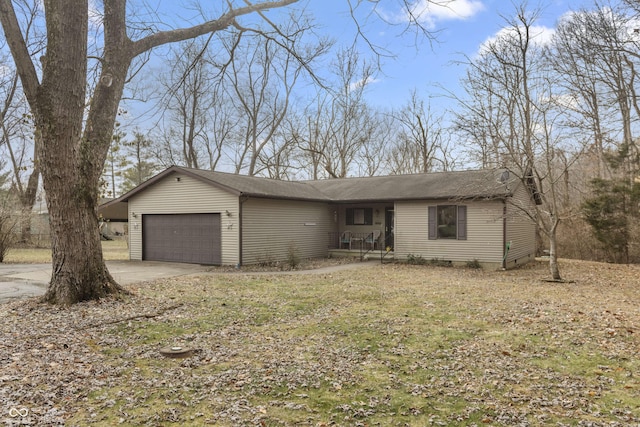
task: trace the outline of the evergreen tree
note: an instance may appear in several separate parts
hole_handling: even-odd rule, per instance
[[[609,165],[614,172],[614,177],[607,179],[597,178],[591,181],[593,196],[585,201],[582,206],[584,218],[591,227],[596,239],[601,242],[611,261],[628,263],[637,259],[637,254],[632,249],[632,243],[637,237],[635,225],[640,216],[638,205],[640,201],[640,185],[638,171],[638,157],[635,150],[623,144],[615,155],[607,157]]]
[[[152,155],[150,148],[154,143],[138,131],[135,131],[133,140],[122,142],[125,147],[127,161],[130,166],[126,168],[121,172],[122,180],[122,192],[125,193],[153,176],[157,170],[157,166],[151,161]]]
[[[123,140],[126,134],[120,130],[118,122],[116,124],[111,145],[108,152],[103,172],[103,177],[101,184],[102,196],[108,198],[117,198],[122,192],[118,191],[122,174],[122,168],[126,166],[126,158],[121,152],[122,150]]]

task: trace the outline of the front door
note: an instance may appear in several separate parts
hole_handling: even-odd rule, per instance
[[[394,243],[394,211],[393,207],[389,208],[385,208],[385,228],[384,243],[384,247],[390,247],[393,251]]]

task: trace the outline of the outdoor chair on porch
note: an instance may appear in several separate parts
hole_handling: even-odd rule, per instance
[[[345,231],[341,234],[340,238],[340,242],[339,248],[342,249],[343,245],[348,245],[350,251],[351,249],[352,233],[349,231]]]
[[[365,244],[369,245],[370,249],[376,249],[376,245],[380,244],[379,243],[378,241],[381,234],[381,230],[374,230],[373,232],[368,235],[365,239]]]

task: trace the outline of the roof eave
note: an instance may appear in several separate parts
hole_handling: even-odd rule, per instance
[[[509,193],[504,194],[488,194],[470,195],[462,196],[458,195],[452,196],[424,196],[418,197],[414,196],[410,197],[399,197],[391,198],[387,197],[383,198],[353,199],[334,199],[330,200],[333,204],[378,203],[402,201],[406,202],[409,201],[418,201],[431,200],[444,201],[467,200],[502,200],[513,196]]]
[[[324,202],[322,203],[332,202],[332,200],[328,198],[302,197],[290,196],[272,195],[261,193],[240,192],[239,195],[241,197],[252,198],[256,198],[276,200],[306,201],[311,202]]]

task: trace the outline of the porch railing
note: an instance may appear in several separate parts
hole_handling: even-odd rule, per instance
[[[359,254],[360,260],[363,260],[366,255],[371,252],[379,253],[381,263],[385,263],[385,259],[391,251],[385,250],[389,246],[386,242],[392,242],[392,236],[387,236],[381,235],[373,245],[371,241],[367,242],[367,238],[371,236],[372,232],[351,232],[351,245],[347,242],[341,242],[342,232],[329,232],[328,239],[328,249],[335,249],[350,250]]]
[[[329,232],[328,239],[328,249],[349,249],[353,250],[368,249],[383,247],[385,248],[382,235],[375,243],[375,245],[366,239],[371,237],[372,232],[352,232],[351,235],[350,242],[341,242],[342,232]]]

